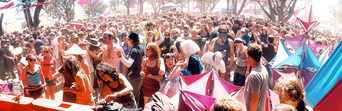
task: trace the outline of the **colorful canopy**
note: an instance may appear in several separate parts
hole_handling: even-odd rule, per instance
[[[296,51],[300,48],[303,42],[304,36],[305,35],[299,35],[299,36],[291,38],[281,38],[283,39],[292,46],[292,48]]]
[[[276,56],[274,58],[274,65],[272,66],[276,66],[277,65],[289,57],[291,54],[288,50],[280,38],[278,42],[279,43]],[[272,59],[271,61],[273,61]]]
[[[32,1],[27,1],[25,4],[25,2],[18,4],[15,5],[10,8],[11,9],[21,6],[25,5],[26,3],[29,4],[37,0],[30,0]]]
[[[89,0],[80,0],[76,3],[79,4],[88,4]]]
[[[336,98],[340,98],[341,88],[340,82],[342,77],[342,70],[341,66],[342,62],[342,52],[341,41],[339,44],[331,55],[326,62],[321,68],[305,89],[306,93],[306,97],[314,109],[325,108],[329,108],[324,110],[327,110],[333,108],[335,108],[332,110],[342,110],[341,104],[342,104],[340,99]],[[328,107],[326,106],[330,106],[330,108]]]

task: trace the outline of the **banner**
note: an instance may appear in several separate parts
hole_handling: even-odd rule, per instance
[[[132,4],[129,8],[134,8],[136,4]]]
[[[12,1],[11,3],[4,6],[0,7],[0,10],[5,9],[7,9],[13,6],[14,4]]]

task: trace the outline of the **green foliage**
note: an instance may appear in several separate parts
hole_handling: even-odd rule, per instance
[[[87,3],[89,4],[81,5],[81,6],[84,10],[87,15],[92,16],[90,15],[98,13],[102,14],[108,6],[107,4],[103,3],[103,1],[98,2],[94,8],[93,7],[93,1],[95,0],[91,0]]]
[[[74,19],[75,11],[74,13],[75,1],[77,0],[47,0],[44,2],[54,2],[56,3],[45,5],[44,4],[44,8],[46,12],[47,13],[54,18],[62,18],[66,20],[68,22],[69,22]]]

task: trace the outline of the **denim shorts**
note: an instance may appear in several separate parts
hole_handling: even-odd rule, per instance
[[[50,80],[47,78],[45,78],[46,87],[47,86],[52,86],[56,85],[55,80],[56,79]]]

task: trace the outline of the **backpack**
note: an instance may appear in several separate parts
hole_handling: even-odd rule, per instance
[[[145,107],[144,111],[177,111],[177,107],[171,103],[171,102],[170,98],[163,94],[159,92],[156,92],[156,93],[152,95],[152,101],[146,104]]]

